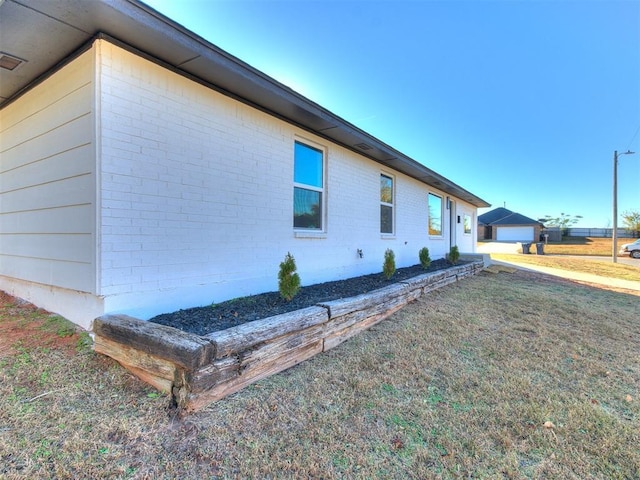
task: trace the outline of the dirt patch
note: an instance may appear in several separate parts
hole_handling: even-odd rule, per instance
[[[37,307],[30,303],[12,296],[0,290],[0,358],[9,357],[18,353],[22,349],[26,349],[38,347],[54,348],[72,355],[79,340],[79,336],[72,324],[63,318]]]
[[[393,284],[426,273],[444,269],[452,266],[446,260],[442,259],[432,262],[428,270],[419,265],[398,269],[389,281],[380,273],[367,275],[336,281],[302,287],[297,295],[290,301],[283,300],[277,292],[271,292],[229,300],[218,304],[181,310],[171,313],[162,314],[152,318],[151,322],[174,327],[184,331],[198,335],[205,335],[212,332],[227,329],[248,322],[290,312],[333,300],[355,296]]]

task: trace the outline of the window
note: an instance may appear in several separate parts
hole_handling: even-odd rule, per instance
[[[442,197],[430,193],[428,196],[428,229],[429,235],[434,236],[442,236],[442,205],[443,207]]]
[[[386,175],[380,174],[380,232],[384,234],[393,234],[393,178]]]
[[[464,234],[471,234],[471,216],[464,213],[463,218]]]
[[[295,141],[294,156],[294,228],[313,230],[323,230],[324,175],[324,158],[323,151]]]

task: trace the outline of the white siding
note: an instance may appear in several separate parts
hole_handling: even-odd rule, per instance
[[[85,292],[95,292],[95,269],[94,256],[95,234],[95,161],[93,110],[93,51],[83,54],[30,91],[0,111],[0,275],[4,276],[3,285],[11,285],[11,279],[20,279],[15,285],[29,285],[29,282]]]
[[[108,43],[99,41],[101,153],[101,274],[98,293],[105,296],[106,311],[122,311],[145,318],[164,311],[217,302],[233,297],[277,289],[277,267],[287,252],[294,254],[303,285],[381,271],[385,248],[394,249],[398,267],[417,264],[419,248],[429,246],[432,258],[442,258],[449,249],[448,234],[441,240],[430,240],[427,234],[427,186],[402,174],[385,169],[381,165],[191,81]],[[319,235],[295,235],[292,225],[293,181],[293,145],[296,140],[310,140],[327,148],[326,181],[327,208],[326,233]],[[395,180],[395,235],[389,239],[380,235],[380,173],[391,173]],[[448,232],[449,220],[445,211],[443,228]],[[364,258],[358,258],[357,249],[364,251]]]

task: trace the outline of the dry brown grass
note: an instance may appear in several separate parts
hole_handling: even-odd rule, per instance
[[[584,237],[565,237],[562,242],[545,244],[545,252],[549,254],[572,255],[610,256],[612,253],[612,238]],[[618,248],[625,243],[630,243],[635,239],[625,238],[618,238]]]
[[[549,254],[580,255],[609,256],[612,254],[612,238],[584,237],[565,237],[562,242],[545,244],[545,252]],[[618,246],[628,241],[623,239],[618,239]]]
[[[544,249],[546,254],[555,255],[578,255],[601,256],[612,256],[612,238],[586,237],[564,237],[562,242],[552,242],[545,245]],[[618,238],[618,249],[622,244],[631,243],[634,239],[630,238]],[[480,241],[479,244],[486,243],[491,243],[486,241]],[[532,246],[532,252],[535,252],[535,246]]]
[[[522,264],[537,265],[563,270],[581,272],[604,277],[621,279],[640,282],[640,268],[636,267],[617,263],[613,264],[611,261],[585,260],[578,258],[570,258],[559,256],[552,256],[512,254],[490,254],[491,258],[496,260]]]
[[[168,407],[169,401],[131,377],[110,360],[82,348],[71,357],[58,347],[21,347],[15,355],[0,360],[0,477],[9,479],[44,478],[363,478],[506,478],[633,479],[640,478],[640,297],[578,285],[536,273],[485,273],[433,293],[413,303],[369,331],[331,351],[259,383],[180,421]],[[16,307],[11,314],[1,313],[0,322],[11,322],[21,315]]]

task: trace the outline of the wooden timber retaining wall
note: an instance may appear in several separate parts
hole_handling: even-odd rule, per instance
[[[105,315],[94,320],[95,351],[113,358],[138,377],[161,391],[170,392],[177,407],[184,412],[196,411],[261,379],[291,367],[317,354],[333,348],[349,338],[379,322],[423,294],[477,273],[485,267],[482,261],[473,262],[422,275],[362,295],[328,302],[296,311],[251,322],[203,336],[194,335],[174,328],[144,321],[123,315]]]

